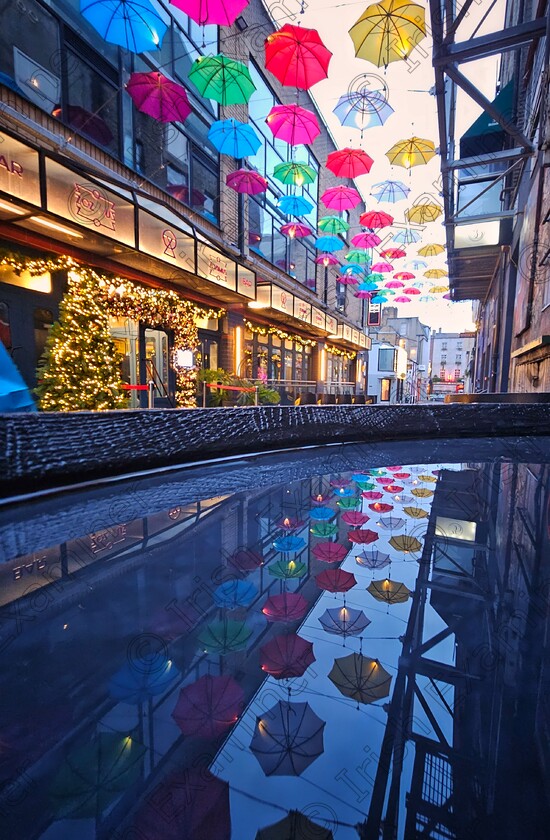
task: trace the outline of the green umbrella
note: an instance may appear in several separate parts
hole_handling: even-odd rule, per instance
[[[242,104],[247,103],[251,95],[256,89],[246,65],[220,54],[215,56],[202,56],[195,61],[189,73],[189,78],[204,97],[212,99],[223,105]]]
[[[201,647],[205,652],[223,655],[235,651],[241,650],[245,648],[249,639],[252,634],[252,630],[243,622],[231,620],[211,622],[198,636],[198,641]]]
[[[347,231],[350,227],[349,223],[348,223],[339,216],[326,216],[318,220],[318,226],[320,230],[328,234],[336,234]]]
[[[268,573],[277,578],[284,579],[300,578],[304,575],[307,569],[306,564],[292,560],[288,561],[282,559],[268,567]]]
[[[276,165],[273,172],[273,176],[285,185],[292,184],[299,186],[313,183],[317,175],[314,169],[310,166],[303,162],[293,161],[281,163]]]
[[[355,510],[359,507],[360,503],[359,499],[352,497],[344,498],[338,500],[337,504],[341,509],[346,510]]]
[[[141,776],[143,759],[146,751],[144,745],[118,733],[101,732],[94,737],[93,741],[68,753],[53,780],[49,792],[56,816],[60,818],[84,818],[97,817],[122,793]]]
[[[347,253],[345,257],[346,261],[356,263],[360,265],[367,265],[370,261],[370,253],[365,249],[350,249]]]
[[[355,482],[357,486],[360,490],[365,491],[375,490],[376,489],[376,485],[374,483],[366,481],[359,481],[359,480]]]
[[[326,537],[331,536],[337,532],[338,527],[335,523],[323,522],[316,522],[310,530],[313,536],[318,537]]]

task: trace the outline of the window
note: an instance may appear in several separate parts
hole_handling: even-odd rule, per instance
[[[446,360],[446,355],[441,355],[441,359],[440,359],[442,367],[443,366],[446,364],[447,358]]]
[[[379,349],[378,358],[378,371],[395,371],[395,350],[392,346],[391,348],[383,348]]]
[[[387,378],[383,378],[381,382],[380,401],[389,401],[390,397],[391,385],[391,380]]]
[[[447,342],[442,342],[441,346],[441,350],[444,351],[448,350],[447,349]]]
[[[457,356],[456,354],[455,363],[459,365],[460,365],[462,361],[461,355],[459,353]]]
[[[462,341],[458,341],[456,347],[457,351],[461,351],[463,349],[463,345]]]
[[[461,377],[461,371],[458,367],[454,372],[454,376],[455,380],[460,379]]]
[[[34,309],[33,318],[35,353],[36,364],[38,365],[44,350],[49,331],[54,322],[53,313],[48,309],[39,307]]]

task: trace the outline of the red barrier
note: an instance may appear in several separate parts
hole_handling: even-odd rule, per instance
[[[147,385],[135,385],[124,383],[123,382],[122,387],[123,389],[128,390],[147,391],[149,386]]]

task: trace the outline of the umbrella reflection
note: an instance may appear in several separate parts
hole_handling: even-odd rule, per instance
[[[276,705],[257,718],[255,730],[250,746],[266,776],[277,775],[298,776],[324,752],[323,735],[325,723],[318,717],[307,703],[294,703],[279,701]]]

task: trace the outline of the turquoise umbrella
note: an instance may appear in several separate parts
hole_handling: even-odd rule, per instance
[[[240,159],[257,153],[262,144],[260,139],[249,124],[243,123],[235,119],[217,120],[211,126],[208,132],[208,138],[218,152]]]
[[[274,550],[285,553],[295,552],[302,549],[305,545],[305,541],[300,537],[290,535],[277,539],[273,543]]]
[[[80,11],[83,16],[99,33],[104,40],[122,47],[134,53],[140,53],[160,47],[167,27],[149,0],[80,0]]]
[[[344,243],[338,236],[327,236],[318,237],[315,242],[315,247],[323,252],[332,253],[342,249],[344,247]]]
[[[311,510],[309,514],[311,519],[321,521],[329,520],[333,518],[335,514],[331,508],[325,507],[318,507]]]
[[[301,196],[288,195],[280,198],[277,203],[282,213],[289,215],[301,216],[306,215],[312,211],[314,205]]]
[[[0,340],[0,412],[23,412],[36,411],[36,407],[29,390],[14,362],[8,353],[3,343]]]
[[[241,606],[246,606],[250,604],[258,594],[258,590],[251,582],[243,580],[230,580],[223,583],[214,590],[213,595],[213,600],[218,607],[229,609],[234,609]]]

